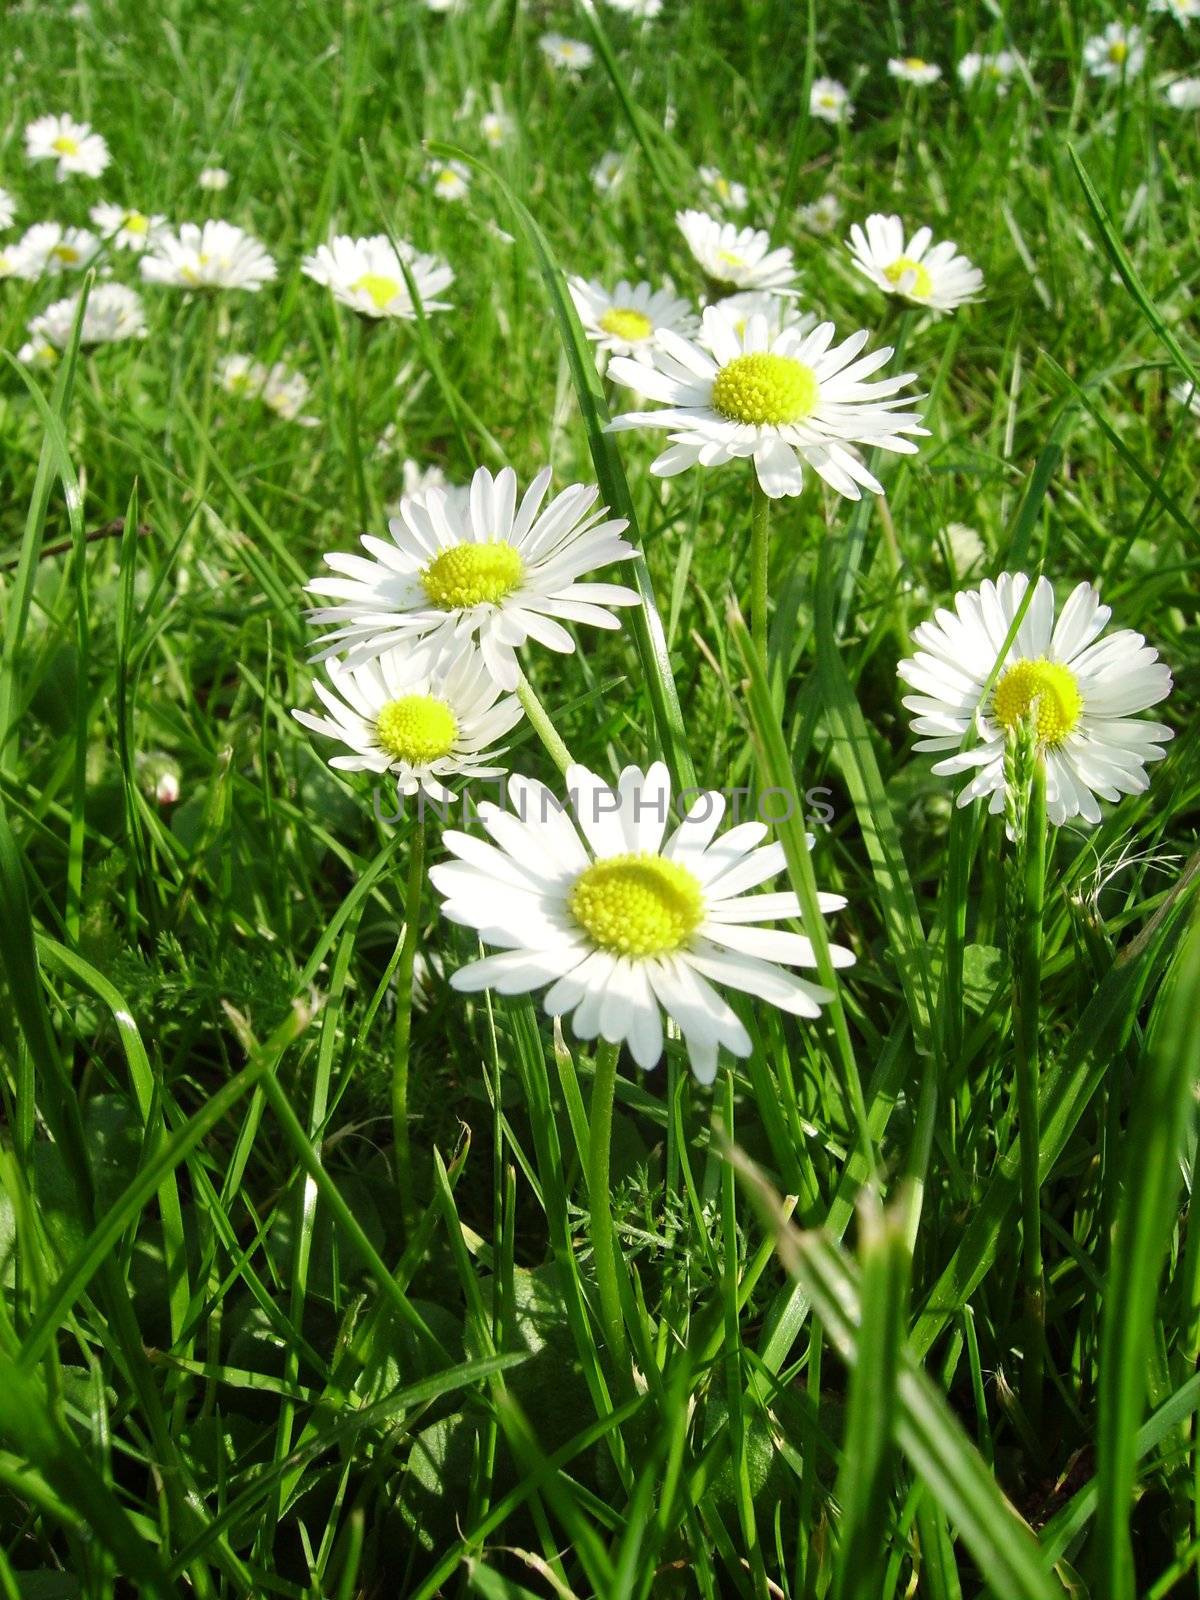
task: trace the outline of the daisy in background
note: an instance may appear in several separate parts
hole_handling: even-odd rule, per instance
[[[147,332],[143,302],[136,291],[123,285],[108,283],[94,286],[88,298],[81,325],[80,345],[91,347],[145,337]],[[49,365],[70,342],[80,299],[77,294],[56,301],[29,322],[30,343],[24,347],[19,358]]]
[[[310,385],[306,378],[282,362],[276,362],[269,367],[243,354],[232,354],[221,359],[216,365],[216,376],[222,389],[238,398],[259,400],[283,420],[292,421],[306,427],[317,426],[318,418],[301,414],[310,394]]]
[[[183,223],[176,232],[164,228],[154,235],[140,262],[141,275],[147,282],[188,289],[239,289],[256,292],[277,276],[276,262],[257,239],[236,225],[213,219],[202,224]]]
[[[797,217],[800,224],[811,232],[822,235],[832,233],[839,225],[842,213],[842,203],[835,193],[828,192],[813,202],[798,208]]]
[[[56,162],[56,178],[61,183],[74,174],[96,178],[110,165],[110,153],[105,139],[93,130],[89,124],[76,121],[68,115],[50,114],[34,120],[25,129],[26,158],[32,162],[48,160]]]
[[[773,340],[787,328],[807,334],[816,327],[819,319],[813,312],[801,310],[794,296],[774,295],[768,291],[746,291],[719,299],[712,309],[728,319],[739,338],[743,335],[751,317],[757,315],[765,318],[769,338]]]
[[[385,234],[361,238],[339,235],[302,260],[302,270],[310,279],[329,288],[337,301],[371,319],[415,320],[416,312],[403,268],[408,267],[424,312],[449,310],[451,305],[437,297],[454,282],[454,271],[440,257],[419,252],[405,240],[398,240],[395,249]]]
[[[639,604],[637,592],[618,584],[577,582],[583,574],[634,555],[633,547],[620,537],[627,524],[595,506],[599,489],[576,483],[541,508],[551,481],[550,468],[539,473],[517,507],[515,474],[509,467],[494,476],[482,466],[475,472],[468,498],[435,489],[401,501],[399,515],[389,523],[391,542],[365,534],[361,542],[371,558],[332,552],[324,560],[337,576],[314,579],[307,591],[338,603],[311,611],[310,622],[334,627],[320,641],[319,659],[345,651],[352,665],[399,644],[432,658],[453,644],[476,636],[489,672],[503,689],[515,689],[521,679],[515,652],[529,640],[566,655],[576,647],[563,622],[617,629],[620,623],[607,607]]]
[[[1175,81],[1166,87],[1165,94],[1166,102],[1173,108],[1179,110],[1193,110],[1200,109],[1200,78],[1183,78]]]
[[[1000,96],[1007,94],[1009,82],[1016,74],[1019,64],[1018,56],[1008,49],[992,53],[970,52],[962,57],[957,66],[957,74],[962,85],[968,89],[976,83],[993,85]]]
[[[539,46],[547,61],[559,70],[574,77],[591,65],[594,58],[592,48],[586,43],[552,32],[541,36]]]
[[[647,281],[633,285],[621,279],[610,292],[597,282],[575,277],[568,280],[568,287],[587,336],[603,351],[649,361],[657,332],[662,329],[688,334],[695,332],[697,320],[693,307],[668,289],[654,290]]]
[[[423,670],[405,648],[392,649],[354,668],[331,660],[324,665],[330,686],[313,679],[313,690],[329,711],[329,717],[294,709],[293,716],[307,729],[342,743],[351,753],[330,756],[329,765],[338,770],[394,774],[399,794],[409,797],[421,790],[437,803],[453,798],[442,780],[458,778],[491,779],[505,771],[494,763],[506,752],[494,747],[523,717],[519,701],[494,682],[479,650],[468,642]]]
[[[768,232],[721,221],[701,211],[688,210],[676,213],[676,220],[693,255],[709,279],[739,289],[791,289],[797,274],[792,253],[786,246],[771,250]]]
[[[811,86],[809,110],[812,117],[833,124],[848,124],[854,117],[854,108],[845,85],[834,78],[815,78]]]
[[[197,176],[197,186],[202,190],[208,192],[222,192],[228,187],[230,180],[230,175],[226,169],[219,167],[204,167]]]
[[[622,12],[639,20],[651,20],[657,18],[662,12],[662,0],[607,0],[607,4],[613,9]]]
[[[82,271],[93,261],[101,248],[99,240],[87,230],[63,226],[55,221],[33,224],[10,249],[10,275],[29,280],[57,276],[68,271]]]
[[[1108,24],[1103,32],[1088,39],[1083,46],[1083,63],[1090,75],[1101,80],[1117,80],[1134,76],[1140,72],[1145,62],[1145,50],[1141,29],[1115,21]]]
[[[1181,23],[1185,24],[1200,15],[1200,0],[1151,0],[1148,8],[1151,13],[1168,14]]]
[[[871,214],[863,227],[853,223],[848,245],[858,269],[881,290],[937,312],[947,312],[978,298],[983,286],[983,274],[959,253],[953,240],[932,245],[932,231],[927,227],[919,228],[906,243],[903,221],[896,215]]]
[[[1194,416],[1200,419],[1200,392],[1189,382],[1185,380],[1173,385],[1170,392],[1173,399],[1186,408]]]
[[[645,428],[668,428],[670,447],[651,464],[652,474],[671,477],[695,465],[717,466],[734,459],[752,458],[761,489],[771,498],[799,495],[803,488],[805,463],[845,498],[860,499],[861,486],[880,494],[883,489],[856,453],[856,445],[914,454],[917,448],[906,435],[926,435],[917,412],[899,409],[917,397],[897,395],[916,375],[911,373],[872,382],[865,381],[892,356],[890,347],[861,355],[869,335],[864,330],[833,347],[834,325],[826,321],[808,334],[789,328],[772,337],[765,317],[751,316],[742,335],[715,307],[705,309],[700,340],[694,343],[664,331],[659,336],[653,371],[620,357],[610,361],[609,377],[665,404],[663,410],[622,415],[609,425],[611,431]]]
[[[89,213],[90,219],[101,237],[119,249],[141,253],[147,249],[154,234],[164,226],[166,219],[160,215],[148,215],[137,210],[106,203],[92,207]]]
[[[664,1047],[663,1012],[679,1026],[695,1078],[707,1085],[715,1078],[720,1047],[741,1058],[751,1054],[751,1035],[716,986],[724,986],[798,1016],[814,1018],[832,994],[789,969],[816,967],[815,952],[808,936],[760,925],[800,917],[798,898],[790,892],[748,894],[785,870],[783,845],[762,843],[768,829],[760,822],[744,823],[716,837],[726,805],[719,792],[700,793],[683,821],[671,829],[671,788],[667,769],[659,762],[646,771],[625,767],[614,790],[582,765],[568,769],[567,785],[574,821],[544,786],[516,775],[509,780],[509,808],[483,803],[478,813],[493,843],[450,829],[442,839],[455,859],[430,869],[448,920],[473,929],[500,952],[460,967],[450,978],[455,990],[523,994],[550,985],[542,1003],[548,1016],[571,1015],[576,1037],[627,1043],[637,1065],[647,1071],[660,1061]],[[829,953],[837,968],[853,964],[852,952],[833,944]],[[820,895],[822,913],[844,906],[840,896]]]
[[[888,59],[887,70],[892,78],[914,86],[927,87],[938,81],[942,75],[940,66],[915,56]]]
[[[710,166],[701,166],[698,171],[701,182],[727,210],[743,211],[748,203],[748,194],[744,185],[725,178],[718,169]]]
[[[607,151],[591,170],[591,179],[594,187],[600,194],[606,194],[612,191],[620,181],[623,171],[623,158],[617,151]]]
[[[0,187],[0,231],[7,229],[12,225],[16,212],[16,206],[12,194]]]
[[[479,132],[485,143],[492,149],[500,148],[509,141],[513,133],[513,123],[508,114],[501,111],[491,110],[481,116],[479,122]]]
[[[433,194],[442,201],[457,201],[463,199],[469,192],[471,178],[470,169],[463,163],[457,160],[440,161],[436,160],[428,163],[426,169]]]
[[[1140,634],[1124,629],[1099,639],[1112,614],[1089,583],[1078,585],[1055,620],[1054,593],[1048,578],[1038,577],[1015,640],[1006,653],[1003,644],[1031,583],[1025,573],[1008,574],[956,595],[953,612],[943,609],[913,632],[917,653],[897,666],[900,678],[916,692],[904,698],[921,751],[942,754],[932,770],[937,775],[974,774],[958,796],[959,807],[987,796],[991,813],[1003,812],[1005,736],[1031,714],[1035,720],[1038,751],[1046,765],[1047,816],[1058,826],[1077,816],[1094,825],[1102,819],[1097,797],[1111,801],[1148,788],[1146,765],[1162,758],[1171,728],[1137,719],[1136,714],[1165,699],[1173,688],[1170,671]],[[984,688],[999,667],[993,688]]]

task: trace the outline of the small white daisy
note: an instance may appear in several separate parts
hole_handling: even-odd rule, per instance
[[[1108,24],[1103,32],[1088,39],[1083,48],[1083,62],[1090,75],[1101,80],[1117,80],[1131,78],[1141,71],[1145,61],[1145,48],[1141,31],[1138,27],[1115,21]]]
[[[43,335],[22,344],[17,351],[17,360],[23,365],[50,369],[56,365],[60,356],[60,349]]]
[[[106,141],[86,123],[78,122],[69,116],[51,114],[39,118],[27,125],[25,132],[26,157],[32,162],[49,160],[57,162],[56,176],[60,183],[73,174],[96,178],[109,166],[110,154]]]
[[[765,317],[751,316],[742,336],[716,308],[705,310],[700,341],[695,344],[670,333],[660,333],[654,369],[616,357],[609,366],[610,377],[664,404],[665,410],[620,415],[608,426],[614,431],[645,427],[669,429],[670,446],[650,467],[655,476],[673,476],[695,465],[718,466],[732,459],[752,458],[761,489],[772,498],[798,495],[803,487],[803,466],[808,464],[837,492],[853,500],[861,498],[860,485],[880,494],[883,489],[852,448],[859,445],[913,454],[917,448],[906,435],[926,435],[917,412],[899,409],[917,397],[897,395],[916,375],[909,373],[873,382],[866,381],[893,353],[886,347],[861,356],[869,335],[863,330],[831,349],[835,328],[827,321],[808,334],[787,328],[772,340]]]
[[[845,85],[837,80],[822,77],[814,79],[810,92],[810,116],[832,124],[848,123],[853,119],[854,108]]]
[[[482,466],[475,472],[468,498],[435,489],[401,501],[399,516],[389,523],[391,542],[364,534],[361,542],[371,558],[334,552],[324,559],[338,576],[318,578],[308,585],[309,592],[339,602],[310,612],[312,623],[335,625],[320,641],[322,657],[348,650],[351,662],[364,660],[397,644],[434,655],[451,644],[476,636],[491,674],[504,689],[514,689],[520,679],[515,651],[529,640],[566,655],[576,647],[563,622],[617,629],[620,623],[607,607],[638,604],[637,592],[621,585],[577,582],[583,574],[635,554],[620,536],[627,524],[595,506],[598,489],[578,484],[565,489],[541,510],[552,476],[549,468],[538,474],[517,508],[515,473],[507,467],[495,476]]]
[[[81,326],[80,344],[87,347],[145,337],[147,332],[143,302],[136,291],[121,284],[107,283],[94,286],[88,298]],[[29,322],[28,329],[35,344],[48,343],[58,350],[64,350],[70,341],[78,306],[78,294],[58,300]]]
[[[937,312],[946,312],[978,298],[983,286],[983,274],[959,253],[953,240],[932,245],[932,231],[927,227],[919,228],[907,242],[902,220],[896,215],[871,214],[864,227],[853,223],[847,244],[859,270],[881,290]]]
[[[502,147],[511,138],[513,131],[513,121],[506,113],[492,110],[484,113],[479,120],[479,131],[485,143],[494,149]]]
[[[1168,14],[1181,23],[1188,23],[1195,17],[1200,16],[1200,0],[1151,0],[1148,8],[1151,13]]]
[[[197,184],[200,189],[207,192],[222,192],[228,187],[230,180],[230,174],[226,169],[219,167],[204,167],[197,176]]]
[[[940,66],[915,56],[888,59],[887,70],[891,77],[915,86],[926,87],[938,81],[942,76]]]
[[[456,160],[431,161],[426,168],[432,192],[439,199],[446,201],[459,201],[469,193],[471,175],[470,170],[464,163]]]
[[[146,282],[189,289],[240,289],[255,292],[276,277],[276,262],[257,239],[236,225],[211,219],[202,224],[183,223],[176,232],[164,228],[156,234],[141,259],[140,270]]]
[[[686,210],[676,214],[676,220],[694,257],[711,280],[741,289],[770,289],[789,288],[795,283],[796,271],[791,250],[785,246],[771,250],[769,236],[765,230],[738,227],[735,223],[723,222],[700,211]]]
[[[801,309],[794,297],[773,294],[768,291],[745,291],[719,299],[712,309],[729,320],[739,338],[743,335],[751,317],[757,315],[765,318],[769,337],[772,341],[787,328],[806,334],[816,327],[819,319],[814,313]]]
[[[1009,82],[1016,74],[1019,64],[1018,58],[1014,52],[1006,50],[995,52],[971,52],[963,56],[957,65],[957,74],[964,87],[970,87],[977,82],[994,86],[999,95],[1007,94]]]
[[[239,398],[259,400],[284,420],[295,422],[302,426],[316,426],[319,419],[301,414],[310,394],[310,385],[306,378],[282,362],[276,362],[269,367],[243,354],[230,354],[217,362],[216,373],[220,386],[227,392]]]
[[[627,766],[614,789],[579,764],[567,770],[567,787],[574,820],[543,785],[515,775],[508,781],[509,807],[485,803],[477,809],[493,843],[450,829],[442,838],[455,860],[434,866],[429,874],[449,921],[476,930],[483,942],[501,950],[456,970],[450,980],[456,990],[524,994],[550,985],[543,1002],[548,1016],[571,1015],[576,1037],[627,1043],[636,1065],[648,1071],[660,1061],[664,1046],[663,1012],[679,1026],[695,1078],[707,1085],[715,1078],[720,1046],[739,1058],[751,1054],[751,1035],[715,985],[722,985],[795,1015],[814,1019],[831,994],[787,968],[815,968],[816,954],[807,935],[758,925],[800,916],[799,901],[792,892],[749,893],[785,870],[783,846],[763,843],[768,828],[760,822],[743,823],[716,837],[726,805],[719,792],[700,793],[683,820],[671,829],[671,786],[666,767],[657,762],[646,772]],[[855,960],[849,949],[830,945],[833,966],[848,967]],[[817,903],[826,914],[846,904],[841,896],[821,895]]]
[[[396,250],[384,234],[362,238],[339,235],[302,260],[302,271],[311,279],[330,288],[336,300],[365,317],[415,320],[416,312],[401,263],[407,264],[425,313],[450,309],[449,303],[437,298],[454,282],[454,271],[439,257],[419,252],[405,240],[398,240]]]
[[[1196,417],[1200,417],[1200,392],[1189,382],[1185,380],[1173,385],[1170,391],[1173,399],[1183,406]]]
[[[550,32],[540,38],[539,47],[547,60],[559,70],[575,75],[590,66],[594,58],[592,48],[585,42]]]
[[[1013,644],[1003,656],[1002,647],[1031,582],[1025,574],[1006,574],[956,595],[954,612],[944,609],[913,631],[918,653],[898,665],[899,677],[917,693],[903,698],[922,752],[946,753],[931,769],[937,775],[974,774],[957,798],[960,807],[987,796],[991,813],[1005,809],[1004,752],[1006,734],[1031,713],[1035,718],[1038,747],[1046,765],[1047,816],[1058,826],[1077,816],[1092,825],[1102,820],[1097,797],[1111,801],[1148,788],[1146,765],[1164,757],[1162,745],[1174,735],[1169,727],[1136,719],[1136,714],[1165,699],[1173,687],[1170,671],[1140,634],[1125,629],[1099,639],[1112,613],[1089,583],[1079,584],[1055,621],[1054,591],[1047,577],[1039,578]],[[989,695],[983,689],[999,663],[1001,669]],[[962,748],[973,730],[975,744]]]
[[[15,202],[11,194],[0,187],[0,231],[7,229],[12,225],[16,212]]]
[[[699,176],[702,183],[715,197],[720,204],[728,210],[743,211],[748,203],[748,194],[744,185],[725,178],[717,168],[702,165],[699,169]]]
[[[823,235],[833,232],[839,225],[842,213],[842,203],[836,194],[830,192],[821,196],[816,200],[798,209],[797,216],[799,223],[811,232]]]
[[[1183,78],[1175,81],[1166,87],[1165,98],[1170,106],[1177,110],[1193,110],[1200,109],[1200,78]]]
[[[597,192],[604,194],[608,193],[616,187],[622,176],[623,158],[617,151],[607,151],[593,167],[590,177]]]
[[[81,271],[91,263],[100,249],[100,241],[87,230],[63,226],[55,222],[33,224],[10,249],[10,276],[33,280],[46,276],[56,276],[68,271]]]
[[[610,7],[640,20],[651,20],[657,18],[662,12],[662,0],[606,0]]]
[[[621,279],[610,292],[597,282],[573,276],[567,284],[587,336],[603,351],[650,361],[657,331],[663,328],[687,334],[695,332],[697,320],[693,307],[668,289],[655,290],[645,281],[635,285]]]
[[[326,717],[295,709],[292,715],[308,729],[344,743],[352,753],[329,758],[331,768],[394,774],[400,795],[414,795],[419,789],[439,803],[452,798],[443,780],[458,778],[490,779],[505,771],[494,763],[505,753],[494,745],[522,719],[521,705],[514,695],[504,695],[490,675],[480,651],[468,642],[424,669],[405,648],[395,648],[355,667],[329,660],[324,667],[331,687],[313,679],[313,689],[332,715]]]
[[[149,215],[135,209],[104,203],[90,208],[89,216],[101,237],[121,249],[140,253],[146,250],[156,232],[164,226],[166,218],[160,215]]]

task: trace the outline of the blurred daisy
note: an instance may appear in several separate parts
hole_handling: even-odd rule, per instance
[[[917,751],[948,753],[931,768],[937,775],[974,774],[957,798],[960,807],[987,796],[991,813],[1004,811],[1004,737],[1032,714],[1038,747],[1046,766],[1047,816],[1058,826],[1076,816],[1093,825],[1102,819],[1097,797],[1111,801],[1149,787],[1145,766],[1163,757],[1162,745],[1173,736],[1169,727],[1136,719],[1136,714],[1165,699],[1173,687],[1170,671],[1140,634],[1124,629],[1099,640],[1111,614],[1091,585],[1083,582],[1072,592],[1055,623],[1054,591],[1047,577],[1039,578],[1012,647],[1002,654],[1005,639],[1031,582],[1025,574],[1008,574],[956,595],[954,612],[943,609],[913,632],[917,653],[897,666],[901,679],[916,692],[902,702],[912,712]],[[985,685],[999,664],[995,686],[985,695]],[[963,748],[971,732],[976,742]]]
[[[830,192],[820,196],[817,200],[798,209],[797,218],[801,225],[810,231],[821,235],[831,233],[839,225],[842,213],[842,203],[835,193]]]
[[[415,320],[416,312],[401,263],[407,264],[425,313],[450,309],[450,304],[437,298],[454,280],[454,272],[440,257],[421,253],[404,240],[398,240],[396,250],[384,234],[363,238],[339,235],[303,259],[302,270],[311,279],[330,288],[336,300],[366,317]]]
[[[433,161],[426,165],[432,191],[437,198],[447,201],[456,201],[466,197],[470,187],[470,169],[462,162],[455,160]]]
[[[718,466],[732,459],[752,458],[760,486],[770,498],[799,495],[803,487],[803,466],[808,464],[837,492],[853,500],[861,498],[860,485],[881,494],[882,488],[852,447],[869,446],[913,454],[918,447],[903,435],[926,435],[917,412],[899,409],[916,397],[896,397],[915,375],[911,373],[873,382],[866,382],[893,354],[888,347],[861,356],[869,335],[864,330],[833,347],[834,325],[826,321],[808,334],[788,328],[772,338],[765,317],[752,315],[742,335],[715,307],[704,311],[702,333],[697,344],[666,332],[660,334],[652,374],[641,364],[614,357],[608,369],[611,378],[663,403],[665,410],[624,414],[609,425],[612,432],[644,427],[669,429],[670,446],[650,467],[655,476],[673,476],[695,465]]]
[[[202,190],[210,192],[219,192],[224,190],[228,187],[230,180],[230,175],[227,170],[220,167],[208,167],[201,169],[197,177],[197,185]]]
[[[240,289],[256,292],[276,277],[276,263],[256,238],[234,224],[212,219],[202,224],[183,223],[176,232],[164,228],[155,234],[140,263],[141,276],[148,282],[188,289]]]
[[[764,291],[746,291],[720,299],[712,308],[728,320],[739,337],[743,336],[751,316],[758,315],[765,319],[769,338],[773,340],[785,329],[793,329],[806,334],[817,326],[818,318],[813,312],[801,310],[794,297],[777,295]]]
[[[1009,80],[1017,73],[1019,62],[1015,53],[1007,49],[992,53],[970,52],[962,57],[957,66],[957,74],[964,87],[969,87],[977,82],[995,85],[998,94],[1003,95],[1007,93]]]
[[[622,157],[618,152],[610,151],[604,154],[592,169],[591,176],[593,185],[599,193],[608,193],[617,185],[622,174]]]
[[[939,543],[948,558],[954,574],[960,578],[967,577],[984,565],[987,555],[986,545],[977,530],[963,523],[951,522],[942,529]]]
[[[123,285],[108,283],[94,286],[88,298],[81,325],[80,344],[87,347],[146,337],[147,332],[143,302],[136,291]],[[59,352],[70,344],[79,301],[77,294],[56,301],[29,322],[28,328],[35,346],[48,344]]]
[[[983,274],[959,253],[953,240],[932,245],[932,231],[922,226],[906,243],[903,223],[899,217],[873,214],[866,219],[865,228],[853,223],[848,244],[858,269],[884,292],[941,313],[977,299],[983,286]]]
[[[737,211],[744,210],[748,202],[748,194],[744,185],[727,179],[715,168],[702,165],[699,169],[699,176],[702,183],[725,208]]]
[[[593,62],[593,52],[590,46],[583,42],[551,32],[541,36],[539,46],[546,59],[558,69],[576,75]]]
[[[640,20],[650,20],[658,17],[662,10],[662,0],[606,0],[611,8],[624,13]]]
[[[838,81],[830,78],[815,78],[811,86],[810,95],[810,116],[834,124],[848,123],[853,119],[854,109],[846,87]]]
[[[1195,416],[1200,417],[1200,392],[1189,382],[1185,380],[1173,385],[1170,392],[1173,398]]]
[[[89,124],[75,121],[71,116],[50,114],[39,118],[28,124],[25,130],[26,159],[34,162],[48,160],[57,162],[56,176],[60,183],[73,174],[97,178],[110,164],[110,153],[105,139],[93,131]]]
[[[332,660],[324,665],[330,687],[315,679],[312,688],[331,714],[326,717],[295,709],[292,714],[307,729],[345,744],[350,753],[331,756],[328,765],[339,770],[394,774],[400,795],[414,795],[419,789],[438,803],[452,798],[442,780],[458,778],[490,779],[499,776],[505,769],[494,764],[505,752],[493,746],[519,722],[523,713],[516,696],[504,695],[490,675],[480,651],[468,642],[424,670],[405,648],[394,648],[354,668]]]
[[[12,195],[0,187],[0,231],[10,227],[15,217],[16,207]]]
[[[767,232],[720,221],[700,211],[688,210],[676,214],[676,220],[694,257],[711,280],[741,289],[790,288],[795,280],[796,272],[791,250],[785,246],[772,250]]]
[[[10,250],[10,275],[34,281],[43,276],[56,276],[67,271],[81,271],[90,264],[100,250],[100,242],[87,230],[63,226],[55,221],[33,224]]]
[[[717,792],[700,793],[683,821],[671,828],[671,787],[666,767],[657,762],[647,771],[625,767],[614,790],[584,766],[571,766],[566,777],[573,819],[543,785],[515,775],[508,781],[509,807],[482,803],[478,813],[493,843],[450,829],[442,837],[454,860],[434,866],[429,875],[450,921],[473,929],[500,952],[462,966],[450,978],[456,990],[522,994],[550,985],[542,1003],[548,1016],[572,1015],[576,1037],[627,1043],[637,1065],[647,1071],[659,1062],[664,1046],[663,1012],[679,1026],[695,1078],[708,1085],[715,1077],[720,1046],[742,1058],[752,1053],[751,1035],[715,985],[724,986],[796,1015],[814,1019],[832,995],[789,969],[815,967],[817,958],[808,936],[759,925],[800,916],[799,900],[791,892],[748,894],[785,870],[782,844],[764,844],[766,825],[750,821],[716,836],[726,805]],[[852,952],[834,944],[829,952],[836,967],[853,965]],[[846,903],[840,896],[820,895],[821,912],[838,910]]]
[[[567,284],[587,336],[603,351],[648,360],[659,328],[691,334],[698,321],[691,305],[668,289],[654,290],[646,281],[635,285],[621,279],[610,292],[597,282],[573,276]]]
[[[316,426],[319,419],[301,414],[310,394],[310,386],[306,378],[282,362],[276,362],[269,367],[243,354],[231,354],[217,362],[216,373],[220,386],[227,392],[239,398],[259,400],[284,420],[295,422],[302,426]]]
[[[488,111],[482,115],[479,121],[479,131],[484,141],[492,148],[500,148],[509,140],[513,131],[512,119],[505,113],[496,111]]]
[[[937,82],[942,76],[940,66],[915,56],[888,59],[887,70],[892,78],[917,86],[925,87]]]
[[[1166,13],[1182,23],[1186,23],[1195,17],[1200,16],[1200,0],[1151,0],[1148,8],[1151,13]]]
[[[1103,33],[1089,38],[1083,46],[1083,62],[1091,76],[1101,79],[1119,79],[1136,75],[1141,70],[1145,60],[1145,50],[1141,32],[1138,27],[1115,21],[1108,24]]]
[[[154,233],[164,225],[166,219],[160,215],[148,215],[136,210],[110,204],[98,204],[90,209],[89,216],[101,237],[118,248],[141,253],[147,249]]]
[[[515,651],[528,640],[567,655],[576,647],[563,622],[617,629],[619,620],[605,607],[638,604],[637,592],[618,584],[577,582],[583,574],[635,554],[620,536],[627,524],[594,507],[598,489],[578,484],[567,488],[541,510],[552,477],[548,468],[539,473],[517,508],[515,473],[507,467],[495,476],[481,466],[473,477],[469,498],[436,489],[401,501],[399,516],[389,523],[391,542],[367,535],[361,541],[371,558],[333,552],[324,559],[338,576],[313,579],[308,592],[339,602],[310,612],[312,623],[335,625],[321,640],[319,658],[345,651],[353,664],[399,644],[431,656],[455,643],[476,635],[489,671],[502,688],[514,689],[520,679]]]
[[[1193,110],[1200,109],[1200,78],[1184,78],[1171,83],[1165,91],[1165,99],[1172,108],[1179,110]]]

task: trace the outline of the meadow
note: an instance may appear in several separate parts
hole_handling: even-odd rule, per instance
[[[27,0],[4,8],[0,248],[0,1600],[166,1597],[806,1600],[1163,1600],[1200,1593],[1200,1231],[1190,1219],[1200,1062],[1197,208],[1200,0],[826,0],[159,0]]]

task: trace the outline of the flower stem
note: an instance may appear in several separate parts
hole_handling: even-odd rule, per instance
[[[426,822],[421,816],[415,825],[410,845],[409,872],[404,908],[405,925],[400,955],[396,971],[396,998],[392,1090],[393,1135],[396,1177],[402,1215],[406,1228],[414,1215],[408,1118],[408,1085],[415,954],[420,933],[426,835]]]
[[[571,754],[554,727],[549,715],[541,701],[525,676],[519,673],[516,692],[527,718],[560,772],[565,776],[572,763]]]
[[[589,1225],[604,1334],[615,1363],[623,1368],[627,1349],[618,1286],[610,1185],[612,1119],[619,1046],[600,1041],[594,1056],[594,1079],[589,1111],[588,1191],[589,1195]]]
[[[1017,864],[1019,904],[1013,927],[1013,1001],[1020,1154],[1025,1332],[1023,1400],[1036,1430],[1042,1407],[1045,1298],[1041,1235],[1039,1157],[1040,1136],[1038,1099],[1040,1054],[1040,996],[1047,833],[1045,765],[1040,753],[1034,757]]]
[[[768,605],[770,500],[758,481],[757,473],[752,464],[751,589],[751,626],[753,643],[766,671],[768,643]]]

